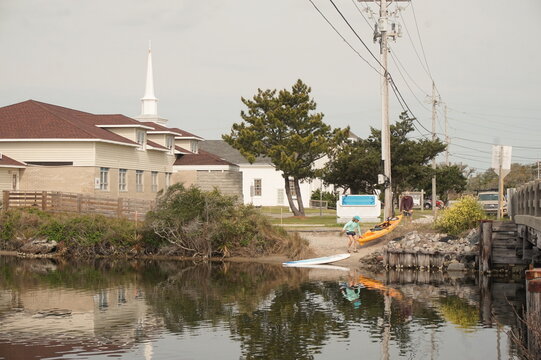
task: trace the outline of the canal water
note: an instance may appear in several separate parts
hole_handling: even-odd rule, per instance
[[[0,359],[334,359],[518,359],[516,347],[507,334],[517,326],[512,308],[523,306],[524,286],[521,280],[492,280],[484,284],[477,279],[438,273],[407,273],[362,274],[359,270],[291,268],[267,264],[245,263],[200,264],[189,262],[140,261],[124,262],[107,260],[90,263],[58,263],[43,259],[26,260],[0,256]]]

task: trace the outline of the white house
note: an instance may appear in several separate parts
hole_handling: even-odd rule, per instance
[[[237,150],[232,147],[222,140],[206,140],[200,143],[201,148],[210,153],[215,154],[231,163],[238,165],[239,170],[242,174],[242,191],[245,204],[252,204],[255,206],[289,206],[285,192],[285,182],[282,172],[276,170],[269,159],[263,158],[258,158],[254,163],[250,164],[246,158]],[[312,192],[322,187],[324,191],[332,191],[332,188],[324,187],[320,179],[315,179],[309,182],[304,182],[300,184],[302,200],[305,207],[310,207],[310,199]],[[321,160],[314,166],[322,166],[325,160]]]

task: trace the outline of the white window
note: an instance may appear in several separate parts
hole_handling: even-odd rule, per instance
[[[166,173],[165,176],[165,186],[167,189],[170,185],[171,187],[171,175],[173,174],[169,173]]]
[[[108,180],[109,168],[101,167],[100,170],[100,190],[108,190],[108,184],[109,184]]]
[[[151,174],[151,191],[153,192],[157,192],[158,190],[158,172],[154,171],[152,171]]]
[[[140,150],[141,149],[144,149],[145,141],[145,131],[141,130],[136,130],[136,141],[139,145]]]
[[[261,196],[262,194],[262,179],[254,179],[254,196]]]
[[[196,153],[197,155],[198,151],[198,142],[194,140],[193,139],[190,143],[190,147],[191,147],[190,149],[192,153]]]
[[[166,147],[170,150],[171,154],[173,152],[174,144],[174,137],[172,136],[167,136],[166,139]]]
[[[284,189],[277,189],[277,204],[279,205],[283,205],[284,203],[285,196],[284,193]]]
[[[127,191],[127,169],[119,169],[119,191]]]
[[[145,173],[141,170],[136,170],[136,192],[143,192],[143,173]]]

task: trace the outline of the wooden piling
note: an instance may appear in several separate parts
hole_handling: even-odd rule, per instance
[[[541,353],[541,336],[539,332],[541,324],[541,268],[527,270],[525,275],[526,281],[526,313],[525,318],[528,328],[527,345],[529,354],[537,354],[538,357]]]
[[[479,278],[480,292],[480,319],[483,324],[489,327],[492,327],[492,301],[491,282],[491,278],[485,274],[481,274]]]
[[[492,259],[492,221],[488,220],[483,220],[485,221],[481,221],[480,228],[481,233],[480,236],[480,240],[479,249],[480,253],[479,270],[482,273],[488,273],[491,271]]]

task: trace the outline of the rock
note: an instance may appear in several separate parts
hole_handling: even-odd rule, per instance
[[[465,265],[463,263],[453,262],[449,264],[447,268],[447,271],[465,271],[466,269]]]
[[[477,229],[472,229],[464,239],[470,243],[471,244],[478,244],[479,242],[480,237],[479,230]]]
[[[52,252],[56,251],[57,245],[56,241],[50,241],[50,242],[46,239],[34,239],[25,243],[19,250],[20,252],[28,254],[48,254]]]

